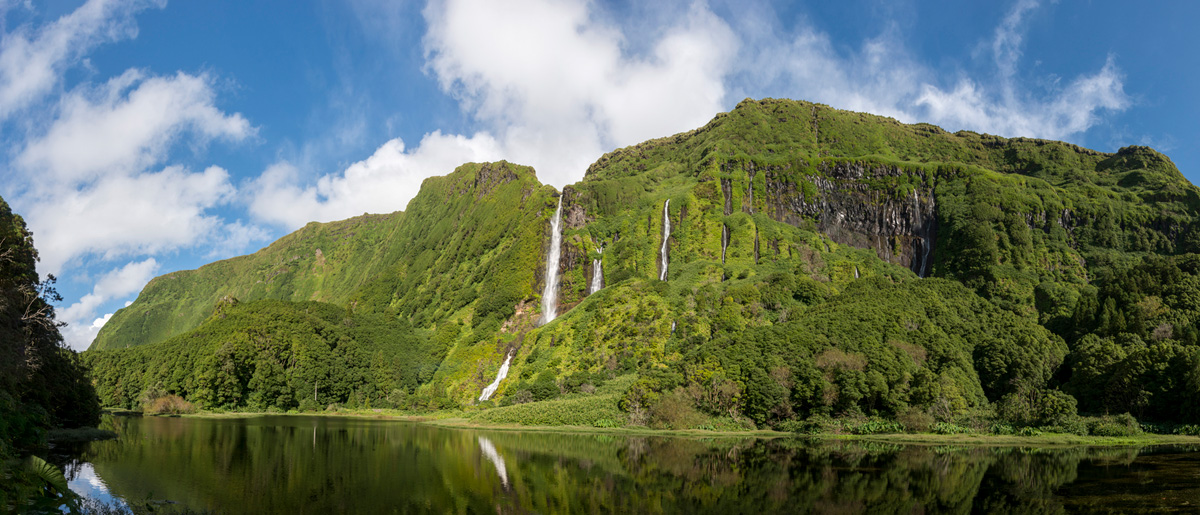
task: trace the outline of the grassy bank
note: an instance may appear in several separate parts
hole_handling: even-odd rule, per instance
[[[1032,435],[905,433],[890,433],[863,435],[830,433],[820,434],[802,434],[760,429],[658,429],[642,426],[598,426],[586,423],[564,423],[513,423],[517,413],[526,414],[544,412],[555,414],[549,418],[562,417],[578,404],[589,404],[570,399],[474,411],[456,410],[418,413],[396,410],[341,410],[307,413],[218,412],[205,411],[183,416],[201,418],[240,418],[270,416],[316,416],[356,418],[413,422],[448,428],[497,431],[523,431],[586,434],[695,437],[748,437],[769,438],[792,437],[822,440],[873,441],[907,445],[955,445],[1037,447],[1070,446],[1200,445],[1200,436],[1168,435],[1146,433],[1128,436],[1084,436],[1066,433],[1044,433]],[[603,410],[577,412],[585,420],[605,415]]]

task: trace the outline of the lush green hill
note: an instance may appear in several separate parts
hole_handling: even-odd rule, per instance
[[[138,374],[117,356],[160,353],[166,338],[199,328],[168,343],[213,350],[211,308],[219,298],[318,300],[345,308],[348,316],[375,314],[435,335],[395,343],[397,355],[439,356],[435,371],[406,384],[406,407],[470,406],[509,354],[512,368],[491,403],[510,404],[588,393],[616,377],[637,377],[619,398],[625,422],[685,427],[704,416],[782,428],[807,417],[831,415],[931,416],[948,421],[977,412],[1024,424],[1061,424],[1079,409],[1200,422],[1200,410],[1173,413],[1168,407],[1200,397],[1199,297],[1195,252],[1200,248],[1199,193],[1162,154],[1139,146],[1108,155],[1060,142],[960,133],[792,100],[745,101],[698,130],[623,148],[601,157],[580,181],[559,193],[537,181],[532,170],[505,163],[465,165],[446,177],[429,178],[404,213],[307,226],[259,253],[156,279],[105,327],[92,349],[146,345],[144,350],[88,352],[118,379]],[[558,294],[559,319],[537,328],[555,198],[562,201],[563,232]],[[328,401],[346,403],[359,388],[381,403],[387,389],[356,383]],[[178,382],[175,390],[208,405],[242,405],[208,398]],[[247,386],[257,368],[245,358],[239,381]],[[597,262],[602,270],[603,290],[590,291]],[[106,402],[129,402],[131,392]]]
[[[196,327],[208,317],[218,300],[227,296],[242,300],[269,299],[327,302],[369,311],[387,311],[412,316],[418,325],[430,325],[447,317],[474,299],[473,292],[483,286],[479,281],[493,268],[513,267],[517,247],[524,254],[539,244],[542,230],[534,221],[549,201],[551,189],[538,184],[531,168],[502,163],[464,165],[452,175],[425,180],[420,194],[410,202],[410,214],[366,215],[327,224],[311,223],[254,254],[215,262],[196,270],[175,272],[155,278],[146,286],[133,305],[117,311],[92,344],[92,349],[111,349],[158,342]],[[514,275],[500,279],[504,284],[487,285],[508,304],[508,297],[520,298],[531,293],[535,277]],[[513,198],[521,198],[519,209],[507,203]]]

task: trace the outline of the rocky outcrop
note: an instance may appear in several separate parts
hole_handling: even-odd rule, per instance
[[[582,200],[583,193],[570,186],[565,186],[562,193],[564,203],[562,216],[565,226],[570,229],[581,229],[593,221],[595,216],[589,216]]]
[[[476,192],[476,199],[480,198],[502,185],[517,179],[518,175],[513,165],[504,161],[494,162],[482,163],[476,173],[474,179],[474,188]]]
[[[881,259],[907,267],[923,277],[931,271],[937,231],[936,201],[933,192],[932,178],[919,171],[912,171],[889,165],[854,163],[822,164],[817,174],[799,179],[815,186],[816,195],[806,194],[795,174],[776,169],[760,170],[765,179],[767,213],[772,219],[799,226],[806,221],[815,221],[818,230],[827,234],[835,242],[856,247],[873,249]]]

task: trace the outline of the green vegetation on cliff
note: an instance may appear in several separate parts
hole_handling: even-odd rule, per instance
[[[572,409],[594,425],[644,424],[656,427],[761,426],[795,429],[831,417],[874,417],[927,426],[1043,426],[1088,433],[1077,412],[1193,424],[1200,421],[1200,303],[1200,216],[1200,194],[1164,155],[1140,146],[1106,154],[1060,142],[960,133],[797,101],[745,101],[697,130],[613,151],[592,164],[583,180],[561,191],[563,230],[558,297],[560,318],[537,328],[556,191],[537,182],[531,169],[503,163],[465,165],[448,176],[428,179],[405,212],[307,226],[258,253],[153,280],[134,304],[114,315],[86,356],[98,371],[101,396],[109,404],[130,406],[152,386],[210,407],[298,408],[313,387],[295,339],[302,334],[335,357],[344,344],[361,350],[325,362],[348,369],[316,404],[390,405],[421,409],[474,405],[486,420],[547,419]],[[510,371],[491,401],[475,401],[510,354]],[[226,295],[246,301],[228,319],[213,316],[213,306]],[[211,381],[227,369],[238,395],[216,394]],[[378,338],[358,336],[351,327],[377,327]],[[280,378],[268,395],[255,376]],[[303,310],[320,310],[319,323],[297,315]],[[379,360],[386,374],[359,373]],[[163,354],[191,357],[168,367]],[[589,288],[599,265],[603,289]],[[664,206],[671,228],[664,243]]]

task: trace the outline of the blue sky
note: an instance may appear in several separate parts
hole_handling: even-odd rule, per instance
[[[787,97],[976,132],[1061,139],[1107,152],[1138,143],[1166,152],[1193,183],[1200,177],[1200,104],[1193,84],[1200,82],[1200,37],[1190,26],[1200,18],[1200,3],[1089,1],[889,1],[799,2],[743,1],[587,2],[579,0],[314,1],[136,0],[0,1],[0,131],[3,143],[1,195],[27,219],[41,253],[40,273],[57,275],[64,300],[57,311],[70,346],[85,349],[108,315],[133,300],[150,277],[257,250],[309,221],[332,221],[367,212],[402,211],[424,177],[446,174],[461,162],[503,159],[535,166],[541,179],[558,187],[575,182],[604,151],[700,126],[746,97]]]

